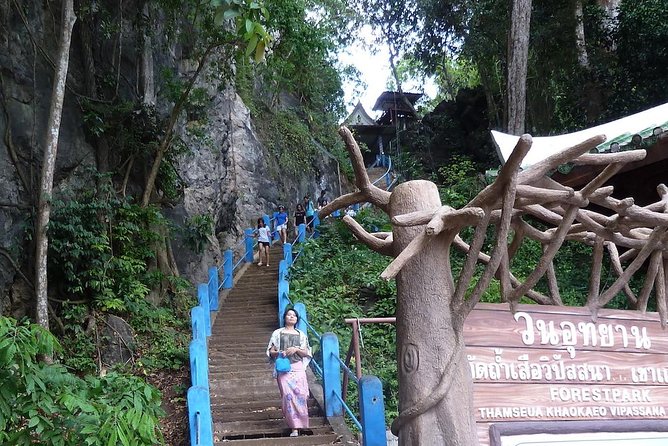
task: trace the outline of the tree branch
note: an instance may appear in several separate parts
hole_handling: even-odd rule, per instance
[[[374,251],[384,255],[390,256],[393,255],[393,246],[391,237],[384,239],[379,238],[369,233],[350,216],[347,215],[343,217],[343,221],[350,229],[360,242],[361,242]]]
[[[639,161],[646,157],[646,150],[640,149],[641,150],[636,150],[614,153],[584,154],[572,160],[571,162],[576,165],[605,165],[617,163],[625,163]]]
[[[607,246],[611,261],[611,265],[615,273],[618,277],[623,273],[623,269],[621,263],[619,254],[617,248],[615,244],[611,242],[607,242],[606,245]],[[624,291],[627,296],[627,298],[631,305],[637,308],[638,300],[631,289],[627,282],[624,286]]]
[[[650,294],[657,278],[659,267],[663,260],[662,257],[662,252],[657,250],[651,254],[650,261],[643,286],[638,297],[636,309],[644,313],[647,309],[647,306]],[[658,301],[658,295],[657,297],[657,303]]]
[[[577,157],[583,154],[594,147],[605,141],[606,137],[602,134],[594,137],[590,138],[563,151],[553,155],[535,164],[520,173],[518,180],[518,184],[531,184],[543,177],[550,171],[562,164],[564,164]]]
[[[367,201],[378,207],[387,213],[391,193],[381,189],[371,183],[368,176],[360,149],[351,132],[347,127],[343,126],[339,129],[339,134],[344,141],[351,160],[355,175],[355,182],[359,190],[353,194],[358,194],[364,199],[355,202],[363,201]],[[337,203],[338,198],[331,203],[323,208],[319,213],[319,217],[323,218],[328,215],[333,211],[340,208],[342,202]]]

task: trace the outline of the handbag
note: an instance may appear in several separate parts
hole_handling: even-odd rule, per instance
[[[281,353],[276,359],[275,362],[275,369],[276,373],[285,373],[290,372],[291,368],[290,360]]]

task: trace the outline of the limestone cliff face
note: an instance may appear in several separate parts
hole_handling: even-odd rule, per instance
[[[222,250],[237,244],[243,236],[243,231],[264,213],[271,214],[281,203],[291,211],[298,200],[307,192],[314,196],[322,189],[330,191],[330,197],[338,194],[341,188],[336,162],[323,150],[311,167],[298,176],[284,175],[276,160],[258,138],[249,112],[231,84],[207,84],[211,77],[202,75],[197,85],[206,91],[205,118],[198,121],[199,128],[196,137],[185,112],[177,124],[177,135],[188,147],[187,153],[178,159],[175,166],[184,186],[181,198],[164,209],[164,213],[178,225],[195,215],[211,215],[215,227],[204,255],[192,253],[177,237],[172,244],[180,274],[195,283],[206,280],[206,270],[222,257]],[[12,0],[0,0],[0,314],[19,316],[32,313],[33,246],[26,236],[38,188],[46,121],[50,102],[53,67],[44,54],[53,59],[58,38],[59,2],[40,2],[18,1],[25,9],[19,15]],[[192,71],[192,63],[184,59],[180,46],[163,42],[152,42],[148,66],[132,21],[143,2],[124,2],[121,31],[115,40],[101,42],[99,34],[94,36],[94,55],[98,70],[98,83],[102,78],[102,70],[111,70],[120,55],[120,70],[112,77],[120,79],[116,94],[125,100],[138,101],[154,96],[158,115],[166,116],[172,105],[158,84],[153,91],[142,91],[141,72],[151,65],[156,78],[163,68],[175,69],[185,80]],[[79,21],[75,28],[70,58],[70,68],[57,157],[54,192],[68,185],[91,187],[95,184],[89,172],[99,164],[97,142],[87,129],[81,102],[86,100],[84,52]],[[127,189],[128,193],[140,195],[150,164],[134,168]],[[110,153],[111,171],[123,162]],[[218,69],[212,64],[203,71],[211,73]],[[153,39],[162,38],[157,32]]]

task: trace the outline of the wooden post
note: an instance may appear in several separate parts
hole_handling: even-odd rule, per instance
[[[364,375],[359,382],[359,398],[361,422],[363,435],[363,446],[386,446],[387,442],[387,437],[385,425],[384,400],[381,381],[375,376]]]
[[[329,332],[322,335],[321,344],[323,360],[323,380],[325,407],[326,417],[338,416],[342,416],[343,412],[343,408],[341,402],[341,369],[339,361],[339,344],[338,337],[333,333]]]
[[[218,268],[214,266],[209,268],[208,273],[209,278],[208,285],[208,290],[210,305],[210,311],[218,311],[219,284]]]
[[[229,249],[224,252],[223,275],[223,285],[222,283],[224,289],[231,289],[233,286],[233,250]]]
[[[208,296],[208,288],[207,284],[198,284],[198,301],[200,306],[204,309],[205,313],[205,318],[204,316],[206,335],[211,337],[211,329],[210,306],[210,302]]]
[[[452,238],[444,234],[430,240],[417,255],[407,262],[397,276],[397,350],[399,385],[399,409],[400,413],[428,397],[439,385],[444,367],[451,362],[460,365],[466,362],[463,341],[463,320],[459,320],[460,315],[443,310],[449,308],[454,291],[449,252]],[[451,445],[458,444],[477,445],[475,425],[472,409],[472,382],[467,366],[452,367],[448,378],[450,382],[449,391],[432,409],[406,422],[399,432],[399,444]],[[401,214],[439,209],[442,205],[436,185],[428,181],[417,180],[400,184],[394,190],[391,196],[389,209],[391,218]],[[418,236],[425,233],[425,225],[405,226],[393,225],[394,251],[400,253]],[[434,274],[429,265],[440,265],[439,274]],[[416,320],[415,314],[432,316]]]
[[[245,263],[253,263],[254,258],[253,245],[254,245],[253,240],[253,229],[248,229],[244,230],[245,238]]]

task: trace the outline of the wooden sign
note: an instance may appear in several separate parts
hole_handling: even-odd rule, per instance
[[[599,427],[589,426],[594,430],[611,423],[605,420],[621,420],[612,424],[611,429],[627,424],[629,431],[642,431],[642,420],[654,420],[654,432],[668,431],[668,335],[661,327],[657,314],[617,310],[601,310],[595,323],[586,308],[520,305],[515,315],[504,304],[479,304],[467,319],[464,332],[468,361],[474,384],[474,409],[481,444],[495,446],[508,443],[499,442],[499,432],[525,432],[529,422],[532,433],[547,432],[549,424],[560,423],[562,435],[568,434],[568,426],[578,426],[579,432],[587,432],[587,428],[581,428],[582,422],[597,423]],[[490,438],[490,427],[495,425],[497,433]]]

